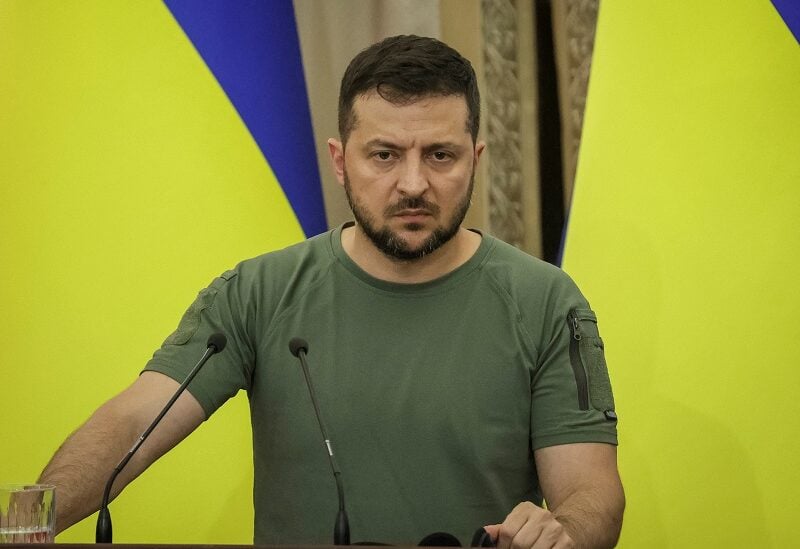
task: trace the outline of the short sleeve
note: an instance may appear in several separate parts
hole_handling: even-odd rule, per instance
[[[206,349],[209,336],[217,332],[225,334],[227,343],[223,351],[211,357],[187,388],[202,406],[207,418],[226,401],[242,389],[249,390],[253,361],[253,346],[249,335],[252,316],[248,311],[247,290],[244,286],[237,270],[230,270],[215,278],[210,285],[202,290],[184,314],[174,332],[168,337],[146,365],[144,370],[160,372],[180,382],[184,381],[188,374],[201,358]]]
[[[604,353],[604,349],[597,325],[597,317],[579,294],[574,298],[561,300],[554,309],[552,337],[541,353],[532,384],[531,431],[532,450],[554,445],[585,442],[595,442],[617,444],[617,418]]]

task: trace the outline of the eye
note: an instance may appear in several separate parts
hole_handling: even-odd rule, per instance
[[[431,154],[431,156],[434,160],[438,162],[442,162],[447,161],[452,159],[452,155],[448,152],[444,151],[436,151]]]
[[[393,159],[393,152],[385,150],[380,150],[382,151],[377,151],[372,154],[373,158],[377,159],[377,160],[385,162]]]

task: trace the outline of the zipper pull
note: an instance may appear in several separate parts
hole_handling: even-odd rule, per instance
[[[575,340],[579,341],[583,338],[580,332],[580,325],[577,316],[574,311],[570,311],[568,317],[570,322],[572,323],[571,327],[572,335]]]

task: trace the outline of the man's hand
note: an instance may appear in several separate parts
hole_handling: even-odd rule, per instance
[[[502,523],[484,527],[494,540],[498,549],[506,549],[573,548],[575,544],[567,531],[551,512],[530,502],[522,502],[515,507]]]
[[[615,446],[601,443],[578,443],[547,447],[535,451],[534,456],[544,498],[547,503],[548,511],[527,501],[516,506],[501,524],[485,527],[500,549],[557,548],[579,547],[584,548],[609,548],[615,545],[620,534],[625,503],[623,488],[617,471]]]

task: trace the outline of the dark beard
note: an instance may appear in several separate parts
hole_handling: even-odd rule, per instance
[[[474,183],[474,171],[471,175],[469,186],[465,195],[457,206],[450,220],[443,226],[436,228],[430,236],[417,248],[411,248],[408,244],[387,226],[378,227],[373,217],[363,208],[361,204],[355,201],[350,191],[350,182],[345,169],[344,176],[344,185],[346,196],[356,221],[375,246],[389,258],[406,262],[418,260],[440,248],[457,234],[470,206]],[[386,208],[383,214],[390,216],[405,209],[425,209],[435,216],[439,211],[439,207],[428,202],[421,197],[403,199],[399,202]],[[405,227],[411,231],[421,230],[422,226],[415,224],[410,224]]]

